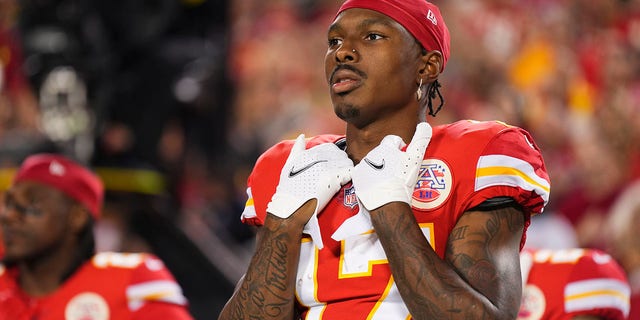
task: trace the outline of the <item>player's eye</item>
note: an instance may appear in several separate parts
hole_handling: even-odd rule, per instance
[[[337,38],[332,38],[328,40],[328,46],[331,48],[338,46],[342,43],[342,40]]]
[[[367,40],[379,40],[385,38],[381,35],[376,33],[370,33],[364,38]]]
[[[33,204],[29,204],[25,205],[20,204],[11,197],[7,196],[4,200],[1,207],[0,206],[0,210],[4,215],[7,210],[14,210],[22,216],[42,216],[42,211],[37,206]]]

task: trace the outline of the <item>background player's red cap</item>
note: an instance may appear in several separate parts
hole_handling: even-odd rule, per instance
[[[70,197],[82,204],[90,211],[94,218],[99,218],[104,195],[104,187],[100,178],[88,169],[81,165],[63,156],[54,154],[38,154],[27,157],[24,161],[15,176],[13,183],[15,184],[22,181],[31,181],[41,183],[57,189],[63,192]]]
[[[373,10],[388,16],[398,22],[418,40],[427,51],[436,50],[441,52],[443,56],[443,71],[450,54],[450,34],[438,7],[431,3],[425,0],[347,0],[342,5],[338,11],[336,16],[345,10],[352,8],[359,8]]]

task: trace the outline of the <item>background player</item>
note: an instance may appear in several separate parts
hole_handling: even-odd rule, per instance
[[[608,254],[600,250],[579,248],[551,250],[547,249],[531,249],[527,248],[521,254],[521,265],[523,277],[523,296],[522,303],[518,317],[519,320],[564,319],[620,320],[627,319],[629,312],[629,300],[630,288],[624,271],[618,263]]]
[[[0,320],[55,319],[192,319],[186,308],[187,302],[179,286],[160,260],[149,254],[131,254],[107,252],[95,254],[94,244],[93,221],[99,217],[103,199],[103,186],[99,178],[86,168],[64,156],[51,154],[36,154],[25,159],[18,171],[11,186],[3,196],[0,208],[0,222],[5,248],[5,254],[0,269]]]

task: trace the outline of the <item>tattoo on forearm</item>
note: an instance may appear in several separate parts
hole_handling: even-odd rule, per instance
[[[285,316],[293,311],[294,295],[291,282],[295,279],[289,275],[293,271],[289,269],[297,265],[290,262],[288,255],[298,249],[289,247],[290,240],[287,233],[280,233],[277,237],[263,239],[264,244],[256,253],[253,259],[252,264],[237,294],[232,314],[232,319],[267,319]],[[295,260],[297,263],[297,254]]]
[[[287,263],[286,259],[287,251],[287,246],[285,242],[275,241],[273,249],[273,253],[271,259],[269,259],[269,269],[266,273],[266,281],[268,285],[272,285],[276,289],[281,291],[285,291],[287,287],[286,283],[287,271]]]
[[[461,310],[455,310],[453,303],[455,296],[454,291],[448,291],[444,290],[441,292],[432,291],[438,298],[429,297],[419,298],[424,295],[420,292],[423,288],[427,288],[431,287],[430,283],[434,273],[439,274],[440,272],[434,260],[426,261],[421,259],[427,255],[414,246],[406,235],[415,228],[415,220],[413,216],[400,214],[382,209],[376,213],[380,218],[381,224],[393,225],[393,228],[389,228],[389,233],[382,233],[378,230],[387,230],[387,228],[378,228],[374,225],[379,236],[386,238],[396,244],[393,246],[403,247],[405,251],[391,250],[385,250],[389,261],[402,261],[402,263],[395,263],[391,266],[396,282],[403,283],[409,283],[416,284],[411,286],[401,289],[401,294],[413,297],[410,301],[421,309],[428,310],[430,314],[436,315],[435,318],[446,318],[449,312],[458,312]],[[450,305],[441,302],[447,300],[453,301]],[[413,315],[415,319],[419,319],[418,315]]]

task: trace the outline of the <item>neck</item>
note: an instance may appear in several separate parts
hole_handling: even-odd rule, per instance
[[[388,135],[396,135],[402,138],[405,143],[409,144],[415,131],[416,126],[418,122],[406,122],[402,124],[394,123],[373,123],[361,128],[348,124],[346,130],[347,152],[349,156],[355,164],[359,163],[361,159],[365,157],[371,150],[378,146],[384,137]]]
[[[68,273],[75,261],[77,248],[68,246],[63,246],[48,251],[32,259],[26,260],[18,263],[19,275],[18,283],[24,292],[33,297],[43,296],[51,293],[58,289],[64,281],[63,277]]]

